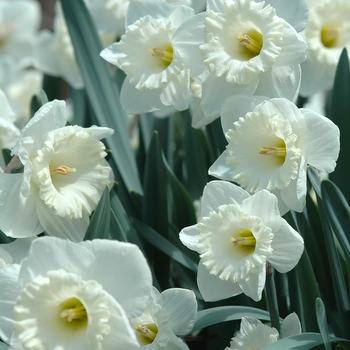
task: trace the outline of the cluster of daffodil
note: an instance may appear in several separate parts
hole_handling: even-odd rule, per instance
[[[334,221],[322,221],[324,231],[330,232],[331,240],[326,242],[338,251],[342,264],[324,268],[340,276],[336,285],[345,299],[326,305],[327,311],[341,310],[339,320],[333,315],[329,333],[322,302],[316,302],[319,335],[304,307],[309,301],[301,270],[293,271],[301,260],[310,281],[310,295],[327,299],[334,291],[323,290],[321,266],[326,257],[309,258],[304,248],[314,239],[316,249],[324,249],[323,241],[304,234],[315,223],[313,212],[326,216],[321,196],[320,180],[335,170],[340,150],[340,131],[336,124],[310,105],[305,109],[301,102],[319,93],[323,102],[326,91],[332,88],[339,59],[344,48],[350,48],[350,4],[343,0],[57,0],[52,30],[39,29],[40,9],[36,0],[0,0],[0,145],[3,151],[0,161],[0,350],[134,350],[183,350],[308,349],[323,343],[330,350],[330,334],[344,337],[350,306],[345,285],[350,271],[350,243],[334,237]],[[228,326],[230,338],[213,342],[205,327],[231,320],[241,322]],[[136,153],[126,136],[126,121],[138,133]],[[51,86],[58,83],[71,90],[70,99],[64,101],[66,90],[51,93]],[[311,168],[316,179],[310,186],[308,173]],[[337,192],[337,198],[345,205],[346,200]],[[108,75],[107,60],[114,75]],[[274,288],[275,269],[278,285]],[[321,267],[310,267],[318,261]]]

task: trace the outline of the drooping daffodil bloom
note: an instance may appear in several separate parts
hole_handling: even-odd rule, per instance
[[[306,172],[308,164],[321,171],[329,173],[334,170],[339,152],[339,129],[334,123],[325,117],[308,109],[299,109],[287,99],[279,98],[269,100],[265,97],[257,96],[231,96],[223,105],[221,118],[223,130],[228,142],[227,148],[209,170],[210,174],[218,178],[235,182],[251,193],[266,189],[274,193],[279,199],[280,210],[283,215],[290,209],[301,212],[304,208],[307,189]]]
[[[126,31],[120,41],[104,49],[101,53],[102,58],[115,65],[126,73],[120,95],[121,103],[126,112],[132,114],[166,110],[172,107],[178,110],[184,110],[188,108],[191,96],[190,83],[190,72],[185,66],[178,54],[176,46],[173,41],[173,37],[180,24],[194,15],[194,9],[184,6],[172,6],[166,3],[136,1],[132,1],[129,6],[126,21]]]
[[[260,191],[251,196],[247,192],[236,185],[225,181],[212,181],[206,185],[202,198],[201,209],[201,219],[197,224],[184,228],[180,233],[180,241],[190,249],[198,252],[200,257],[197,279],[199,289],[205,301],[214,301],[223,299],[243,293],[256,301],[260,301],[266,278],[266,266],[268,261],[279,273],[288,272],[296,266],[304,249],[303,239],[280,215],[276,196],[265,190]]]
[[[270,97],[284,97],[294,101],[298,94],[300,83],[300,64],[306,57],[306,43],[298,32],[305,27],[307,18],[307,5],[305,0],[279,2],[274,0],[263,1],[245,0],[207,0],[207,12],[199,14],[183,23],[174,37],[174,41],[181,57],[191,72],[191,76],[202,83],[202,93],[201,104],[205,117],[200,126],[208,124],[220,115],[220,108],[222,104],[229,96],[237,94],[264,95]]]
[[[113,181],[112,171],[105,159],[106,154],[104,144],[99,140],[112,135],[113,129],[93,126],[89,128],[83,128],[76,125],[66,127],[67,115],[64,101],[54,100],[43,105],[23,129],[19,138],[12,150],[13,157],[5,173],[0,173],[0,228],[6,235],[17,238],[33,236],[45,231],[49,234],[67,238],[76,241],[83,240],[89,221],[89,217],[96,206],[106,186],[110,186]]]
[[[244,350],[251,349],[258,350],[283,338],[301,333],[301,326],[298,317],[295,313],[291,313],[283,321],[280,334],[275,328],[267,326],[260,321],[250,316],[243,317],[241,321],[240,329],[232,339],[229,347],[225,348],[225,350]]]
[[[350,26],[348,20],[350,13],[350,3],[346,0],[308,0],[309,10],[309,20],[306,28],[302,34],[308,45],[307,59],[302,63],[302,78],[300,90],[300,94],[304,96],[308,96],[319,91],[331,89],[340,55],[345,47],[349,53],[350,47]]]
[[[128,243],[106,240],[96,240],[77,243],[53,237],[43,237],[33,241],[28,257],[20,264],[7,265],[0,269],[0,277],[2,284],[0,291],[0,338],[10,345],[10,349],[22,350],[27,349],[61,349],[70,350],[103,349],[128,350],[139,349],[138,341],[128,319],[138,317],[145,309],[151,293],[151,273],[144,257],[138,247]]]
[[[131,325],[134,327],[138,341],[143,349],[148,350],[169,349],[188,350],[188,346],[176,335],[185,335],[189,333],[193,327],[195,321],[197,310],[197,304],[195,296],[193,292],[186,289],[174,288],[168,289],[160,293],[153,287],[150,301],[142,314],[138,317],[130,320]]]

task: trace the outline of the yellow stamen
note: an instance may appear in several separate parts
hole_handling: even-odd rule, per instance
[[[76,172],[76,168],[70,168],[64,165],[56,167],[50,167],[50,173],[53,175],[57,174],[60,175],[67,176],[69,172]]]
[[[286,148],[284,147],[265,147],[265,146],[261,148],[258,148],[259,152],[259,154],[266,155],[271,155],[285,158],[286,154]]]
[[[252,55],[254,57],[260,54],[263,45],[263,41],[262,36],[260,33],[256,32],[252,32],[252,33],[241,35],[240,33],[238,36],[239,41],[240,39],[240,44],[248,49]]]
[[[235,232],[234,237],[231,237],[230,240],[236,248],[234,249],[239,249],[243,254],[247,255],[252,254],[255,250],[256,244],[256,240],[251,230],[249,229],[242,229],[237,232]]]
[[[321,40],[324,46],[328,48],[332,48],[336,46],[339,33],[339,32],[338,28],[334,28],[326,26],[322,28],[321,33]]]
[[[164,50],[159,48],[149,49],[153,56],[161,59],[167,63],[168,64],[170,64],[172,62],[173,56],[173,50],[171,46],[166,50]]]
[[[151,344],[154,340],[156,337],[158,332],[158,328],[156,324],[154,323],[150,324],[142,325],[140,324],[135,326],[136,331],[140,333],[143,337],[143,338],[146,343]]]
[[[72,298],[62,303],[61,307],[61,311],[59,315],[62,320],[64,321],[65,325],[75,329],[86,326],[88,322],[88,317],[87,312],[84,306],[78,298]]]

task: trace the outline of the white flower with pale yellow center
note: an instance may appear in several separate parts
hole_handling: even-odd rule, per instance
[[[267,261],[282,274],[294,268],[300,258],[304,248],[303,239],[280,215],[277,203],[277,198],[266,190],[262,190],[251,196],[241,188],[231,183],[223,181],[212,181],[206,185],[202,198],[201,209],[202,218],[198,224],[185,228],[180,233],[180,239],[184,245],[200,254],[200,260],[197,279],[199,289],[205,301],[214,301],[228,298],[243,293],[256,301],[260,300],[265,283],[266,275],[266,267]]]
[[[283,321],[281,328],[281,334],[275,329],[264,324],[260,321],[250,316],[243,317],[241,321],[240,329],[232,339],[229,347],[225,348],[225,350],[258,350],[277,341],[281,338],[301,333],[301,326],[298,317],[295,313],[291,313]]]
[[[128,350],[139,349],[138,341],[128,319],[138,317],[144,310],[151,294],[151,274],[146,261],[138,247],[132,244],[106,240],[98,240],[76,243],[51,237],[44,237],[33,241],[28,257],[20,264],[8,265],[0,269],[2,285],[0,292],[0,338],[10,344],[10,349],[22,350],[29,349],[63,349],[67,350],[104,349]]]
[[[112,184],[113,178],[112,170],[105,160],[105,147],[100,139],[111,135],[114,130],[95,126],[88,128],[84,128],[77,126],[65,126],[67,120],[65,102],[56,100],[42,106],[22,131],[21,135],[12,150],[14,157],[8,166],[6,172],[0,174],[0,229],[9,236],[18,238],[36,235],[45,230],[48,234],[63,237],[77,241],[82,240],[86,231],[91,213],[95,209],[104,189]],[[23,172],[13,173],[14,168],[23,168]]]
[[[123,70],[127,75],[122,87],[120,96],[122,105],[128,114],[158,111],[172,106],[179,110],[183,110],[188,108],[191,96],[189,71],[184,65],[172,40],[174,33],[182,22],[194,15],[193,9],[183,6],[174,7],[165,3],[134,1],[130,3],[126,22],[127,26],[126,31],[119,42],[113,44],[105,49],[101,53],[102,58]]]
[[[230,97],[223,105],[221,118],[223,130],[228,142],[227,148],[211,167],[209,173],[218,178],[235,182],[251,193],[264,189],[271,191],[279,198],[280,211],[283,215],[290,209],[301,212],[304,208],[307,189],[306,172],[308,164],[319,170],[329,173],[334,170],[339,152],[339,129],[334,123],[325,117],[308,109],[299,109],[290,101],[282,98],[269,100],[265,97],[257,96],[238,96]]]
[[[350,15],[350,3],[346,0],[309,0],[309,19],[307,27],[302,33],[308,45],[307,57],[305,61],[302,65],[302,78],[300,94],[304,96],[308,96],[318,91],[332,89],[337,64],[341,53],[344,48],[350,49],[350,24],[348,20]]]
[[[208,1],[207,12],[195,16],[181,25],[174,37],[180,55],[190,70],[193,77],[202,82],[203,89],[201,106],[206,117],[202,125],[207,124],[219,116],[221,104],[230,96],[236,94],[263,94],[270,97],[285,97],[291,100],[296,99],[298,93],[300,81],[300,64],[306,57],[306,43],[295,28],[302,29],[307,15],[306,1],[294,1],[286,5],[290,11],[295,12],[295,16],[291,19],[286,20],[277,14],[285,15],[285,11],[278,12],[273,6],[275,1],[231,0]],[[294,25],[288,24],[288,20]]]
[[[131,325],[134,327],[138,341],[143,349],[151,350],[168,349],[188,350],[187,345],[176,335],[185,335],[189,333],[193,327],[195,321],[197,310],[197,304],[195,296],[193,292],[189,290],[177,288],[168,289],[160,293],[153,287],[150,301],[141,316],[130,320]]]

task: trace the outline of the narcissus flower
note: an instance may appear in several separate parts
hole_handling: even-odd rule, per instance
[[[82,240],[89,222],[89,216],[96,207],[104,189],[112,184],[113,176],[112,171],[105,159],[106,154],[105,147],[100,139],[111,135],[114,131],[108,128],[98,127],[83,128],[78,126],[65,126],[66,118],[65,102],[56,100],[42,106],[22,131],[19,139],[11,151],[14,156],[6,172],[10,172],[15,165],[20,170],[23,165],[23,172],[15,173],[0,173],[0,229],[9,236],[18,238],[36,235],[45,230],[49,234],[63,237],[78,241]]]
[[[307,59],[302,64],[302,78],[300,94],[304,96],[308,96],[318,91],[331,89],[333,82],[338,61],[343,48],[347,48],[349,53],[350,47],[350,27],[348,19],[350,15],[350,3],[346,0],[308,0],[309,10],[309,20],[306,28],[302,34],[308,45]]]
[[[301,327],[300,322],[296,314],[292,313],[284,319],[281,328],[281,335],[276,329],[263,324],[262,322],[252,317],[242,317],[240,329],[232,339],[229,347],[225,348],[225,350],[244,350],[251,349],[258,350],[277,341],[281,338],[301,333]]]
[[[219,116],[221,104],[230,96],[236,94],[263,94],[270,97],[285,97],[293,101],[297,96],[300,82],[300,64],[306,57],[306,43],[295,28],[301,29],[307,15],[307,7],[305,1],[290,2],[287,6],[291,12],[296,14],[292,25],[277,14],[285,15],[284,11],[276,13],[275,8],[269,4],[275,1],[231,0],[223,0],[215,1],[209,0],[207,6],[207,12],[197,15],[183,23],[174,37],[180,55],[190,70],[193,77],[202,82],[202,107],[207,119],[204,124],[208,123]]]
[[[146,261],[138,247],[132,244],[103,240],[86,241],[79,244],[52,237],[44,237],[33,241],[28,257],[20,264],[7,265],[0,269],[0,277],[3,285],[0,291],[0,338],[10,344],[11,349],[21,350],[28,349],[59,349],[74,350],[97,349],[139,349],[139,345],[128,318],[139,317],[145,308],[151,294],[151,274]]]
[[[119,42],[113,44],[102,51],[101,56],[107,61],[117,66],[127,74],[121,90],[121,102],[127,113],[141,113],[161,110],[172,106],[179,110],[188,109],[191,95],[190,86],[190,72],[184,65],[173,42],[174,33],[182,22],[194,15],[193,8],[182,6],[175,7],[165,3],[133,1],[129,5],[126,23],[127,25],[126,32]]]
[[[188,350],[187,345],[176,335],[185,335],[189,333],[193,327],[197,311],[197,304],[194,293],[189,290],[177,288],[168,289],[160,293],[154,288],[153,288],[150,300],[142,315],[129,321],[135,330],[137,338],[142,348],[148,350],[169,349],[169,348],[181,350]]]
[[[198,224],[183,229],[180,233],[180,239],[184,245],[200,254],[200,260],[197,279],[199,289],[205,301],[216,301],[244,293],[256,301],[260,300],[266,277],[266,263],[268,262],[280,272],[284,273],[293,269],[299,260],[304,248],[303,239],[280,215],[277,203],[277,198],[266,190],[262,190],[251,196],[241,188],[231,183],[223,181],[211,181],[204,189],[201,206],[201,219]]]
[[[235,182],[251,193],[264,189],[271,191],[279,198],[280,210],[282,215],[290,209],[301,212],[305,206],[306,188],[306,174],[307,166],[310,165],[329,174],[334,170],[339,152],[339,129],[335,124],[325,117],[308,109],[298,109],[293,103],[286,99],[275,99],[267,100],[266,97],[234,96],[226,100],[222,108],[222,126],[228,142],[227,148],[209,170],[210,174],[218,178]]]

